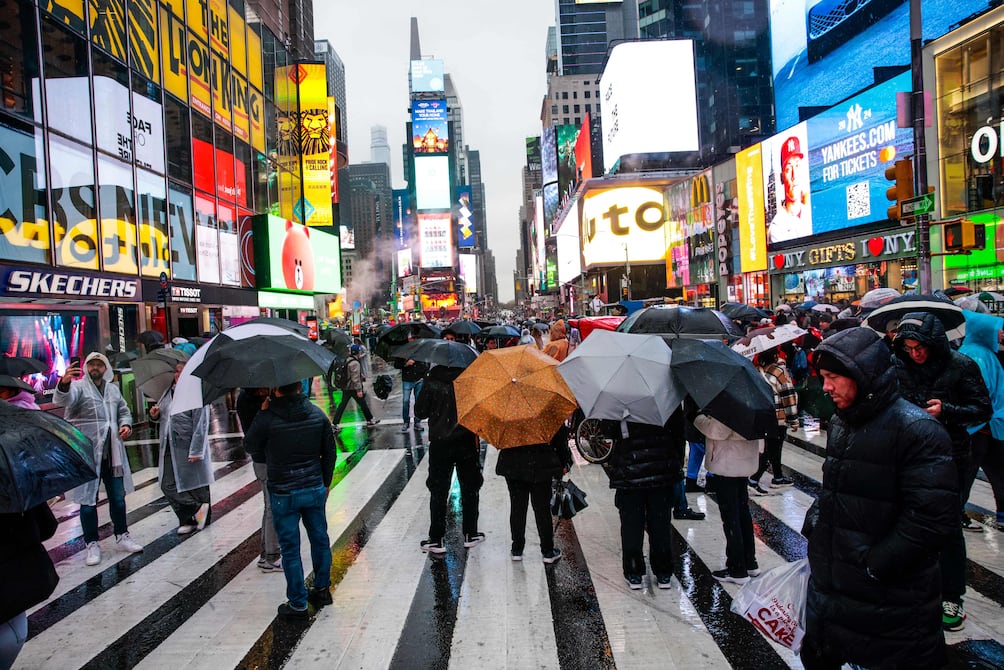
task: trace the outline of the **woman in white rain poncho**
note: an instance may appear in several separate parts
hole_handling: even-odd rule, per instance
[[[210,516],[210,484],[214,481],[208,435],[210,418],[210,407],[205,406],[171,415],[173,384],[150,411],[151,418],[159,421],[160,456],[159,461],[159,480],[165,496],[179,520],[178,535],[184,535],[204,527]],[[175,384],[185,364],[177,363],[175,375]]]
[[[74,365],[67,369],[56,388],[53,403],[64,408],[64,418],[80,430],[92,441],[94,461],[99,477],[68,492],[67,499],[80,504],[80,522],[87,548],[86,564],[95,565],[102,560],[98,538],[97,498],[100,482],[104,482],[118,548],[131,552],[142,551],[142,547],[133,541],[128,534],[125,501],[125,495],[135,490],[123,440],[131,435],[132,416],[118,387],[111,383],[113,375],[107,357],[93,351],[85,360],[86,373],[81,375],[80,366]]]

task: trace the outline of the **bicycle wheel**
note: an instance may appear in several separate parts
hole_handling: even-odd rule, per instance
[[[579,425],[576,431],[575,443],[576,447],[583,458],[592,463],[603,463],[609,458],[612,451],[614,440],[602,430],[602,423],[596,419],[585,419]]]

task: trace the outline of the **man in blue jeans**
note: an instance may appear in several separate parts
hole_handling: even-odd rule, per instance
[[[276,389],[275,399],[266,399],[245,436],[245,448],[256,462],[265,461],[273,520],[280,547],[283,571],[287,582],[287,601],[278,607],[279,617],[305,619],[309,616],[308,602],[317,609],[332,603],[330,574],[332,557],[325,513],[325,506],[336,460],[335,441],[332,425],[322,411],[301,394],[301,383],[297,381]],[[305,584],[301,557],[299,524],[302,519],[310,543],[314,582],[309,594]]]

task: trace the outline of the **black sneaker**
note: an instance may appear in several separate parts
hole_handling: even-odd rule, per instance
[[[543,562],[546,564],[551,564],[555,563],[560,560],[562,556],[562,552],[559,548],[555,548],[551,551],[543,554]]]
[[[643,588],[642,576],[638,575],[626,575],[625,580],[629,586],[630,590],[639,590]]]
[[[764,496],[769,495],[769,492],[760,485],[758,481],[752,480],[748,480],[748,486],[750,490],[750,495],[757,496]]]
[[[523,555],[522,551],[511,550],[511,560],[515,562],[522,561],[523,559]]]
[[[322,588],[312,587],[308,593],[308,602],[313,605],[315,609],[319,609],[326,605],[330,605],[333,603],[332,594],[328,588]]]
[[[723,569],[721,570],[713,571],[712,575],[717,581],[739,584],[746,584],[750,579],[748,575],[735,576],[731,574],[728,569]]]
[[[657,581],[657,585],[659,589],[670,589],[671,585],[672,575],[660,575],[656,577]]]
[[[424,552],[434,554],[440,554],[447,553],[442,541],[436,541],[429,539],[420,542],[420,549]]]
[[[982,524],[975,522],[968,516],[963,516],[962,521],[962,526],[963,530],[970,532],[977,533],[981,533],[985,530]],[[179,533],[180,535],[180,528]]]
[[[288,602],[278,605],[278,616],[285,619],[306,620],[309,618],[309,611],[307,607],[301,610],[293,608]]]
[[[706,516],[705,513],[697,511],[688,508],[681,511],[674,511],[674,518],[678,520],[704,520]]]
[[[771,480],[770,487],[773,488],[780,488],[792,486],[795,482],[791,479],[786,477],[776,477]]]
[[[756,560],[754,560],[751,562],[748,561],[746,565],[748,577],[756,577],[760,575],[761,571]]]
[[[467,534],[465,538],[464,545],[465,547],[469,548],[473,547],[482,542],[486,539],[485,533],[480,532],[476,532],[471,534]]]

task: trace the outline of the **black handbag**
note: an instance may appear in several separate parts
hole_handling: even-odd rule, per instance
[[[554,479],[552,486],[552,494],[550,505],[552,515],[562,519],[571,519],[581,510],[587,507],[586,494],[570,480]]]

